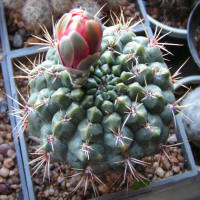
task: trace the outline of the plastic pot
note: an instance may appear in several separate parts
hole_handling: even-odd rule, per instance
[[[161,32],[162,34],[171,33],[167,35],[171,37],[171,38],[186,39],[187,37],[187,29],[183,29],[169,26],[164,24],[153,18],[148,14],[147,13],[147,18],[149,21],[153,29],[156,29],[154,28],[158,27],[163,30]],[[144,0],[142,0],[142,1],[144,5],[145,7],[147,3],[145,0]]]
[[[200,28],[200,1],[198,1],[198,2],[195,6],[190,14],[188,23],[187,28],[188,32],[187,36],[187,40],[190,52],[193,58],[193,59],[198,67],[200,68],[200,58],[197,51],[195,44],[195,39],[196,29],[199,25]]]

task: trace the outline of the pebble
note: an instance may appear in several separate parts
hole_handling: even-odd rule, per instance
[[[103,193],[104,194],[109,193],[110,190],[108,186],[104,184],[100,184],[98,187],[99,191]]]
[[[167,158],[165,157],[163,157],[162,160],[163,168],[166,170],[170,170],[171,166],[171,165]]]
[[[170,154],[169,158],[172,163],[177,164],[178,162],[177,158],[175,156],[171,156]]]
[[[47,198],[49,197],[49,193],[48,190],[45,190],[44,193],[44,197]]]
[[[183,156],[179,155],[178,154],[177,159],[181,162],[185,161],[184,160]]]
[[[166,178],[173,176],[173,172],[171,171],[167,171],[164,176]]]
[[[159,167],[155,170],[155,174],[161,178],[163,178],[165,173],[165,171],[160,167]]]
[[[14,159],[16,157],[16,153],[13,149],[9,149],[7,152],[7,156],[10,158]]]
[[[159,162],[154,162],[152,166],[155,171],[159,166]]]
[[[11,168],[15,165],[13,159],[9,158],[8,158],[4,160],[3,164],[6,168],[10,169]]]
[[[63,182],[64,178],[64,177],[59,176],[57,179],[58,184],[61,184]]]
[[[21,35],[17,33],[16,32],[13,38],[12,43],[12,44],[14,48],[21,48],[23,45],[23,40]]]
[[[0,161],[1,163],[4,159],[3,155],[1,153],[0,155]]]
[[[8,186],[5,184],[0,184],[0,194],[8,194],[9,192]]]
[[[4,178],[0,176],[0,183],[6,183],[7,180]]]
[[[3,166],[0,170],[0,176],[4,177],[2,178],[7,178],[9,174],[10,171],[8,171],[10,170],[4,167]]]
[[[1,136],[0,138],[0,144],[3,144],[4,142],[3,138]],[[1,110],[0,112],[1,114]]]
[[[6,195],[0,195],[0,200],[9,200],[9,197]]]
[[[155,155],[154,156],[154,160],[156,161],[160,161],[161,157],[161,155],[157,154]]]
[[[52,195],[54,194],[54,188],[51,186],[49,190],[49,194]]]
[[[175,174],[176,172],[176,174],[180,172],[180,167],[178,166],[173,166],[172,169],[174,172]]]
[[[9,186],[11,187],[10,188],[15,190],[19,188],[21,186],[18,184],[13,184]]]
[[[4,155],[5,156],[10,147],[8,144],[1,144],[0,147],[0,153]]]

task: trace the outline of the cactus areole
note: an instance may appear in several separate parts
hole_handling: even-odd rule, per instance
[[[63,15],[56,25],[56,30],[57,48],[60,59],[64,67],[66,67],[70,74],[73,82],[80,84],[85,81],[88,77],[88,73],[92,65],[96,63],[99,58],[100,54],[102,36],[102,32],[101,23],[88,13],[85,11],[79,9],[75,9],[70,12]]]
[[[118,24],[114,26],[101,28],[100,23],[84,11],[75,9],[62,17],[56,26],[57,47],[48,49],[45,61],[34,67],[29,78],[30,96],[28,102],[30,113],[28,113],[29,129],[33,136],[38,137],[41,142],[39,151],[44,152],[44,158],[50,161],[66,162],[78,169],[91,169],[95,172],[102,172],[109,168],[127,170],[128,166],[133,173],[135,164],[145,164],[139,159],[159,152],[161,144],[166,142],[169,132],[169,125],[173,117],[171,106],[175,101],[171,76],[158,45],[154,44],[148,37],[138,36],[125,24]]]

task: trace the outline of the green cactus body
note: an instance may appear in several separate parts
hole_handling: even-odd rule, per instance
[[[95,170],[100,172],[109,167],[123,167],[115,162],[129,157],[140,159],[145,156],[157,153],[159,151],[160,144],[165,142],[168,136],[168,126],[172,118],[168,111],[167,105],[175,101],[172,85],[170,81],[170,73],[163,60],[162,54],[158,48],[149,46],[147,37],[137,36],[132,32],[124,30],[123,27],[111,26],[113,27],[104,27],[102,43],[101,44],[102,49],[100,57],[97,63],[91,67],[89,76],[86,83],[82,86],[77,87],[71,84],[70,77],[64,66],[58,64],[58,57],[56,53],[56,49],[50,49],[47,53],[46,60],[35,68],[32,72],[34,74],[41,73],[36,78],[30,81],[30,89],[31,93],[29,103],[33,110],[29,117],[29,129],[33,135],[42,139],[43,150],[53,153],[51,158],[55,161],[61,161],[69,163],[74,167],[79,168],[91,167]],[[49,136],[53,136],[54,140],[52,145],[44,145],[44,139],[48,140]]]
[[[40,30],[40,28],[39,23],[40,25],[44,25],[48,28],[51,27],[52,22],[50,18],[51,18],[51,14],[52,15],[50,6],[48,0],[39,0],[41,1],[35,0],[27,0],[21,12],[22,12],[23,19],[24,19],[27,25],[28,29],[32,30],[36,32]]]

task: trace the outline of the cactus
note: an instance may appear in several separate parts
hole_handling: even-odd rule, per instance
[[[182,109],[184,125],[185,125],[187,135],[191,142],[192,141],[199,149],[200,147],[200,122],[199,124],[200,118],[200,87],[197,88],[187,94],[187,96],[183,99],[182,103],[183,109]]]
[[[100,6],[97,4],[95,0],[73,0],[73,8],[80,8],[89,12],[90,14],[95,15],[100,10]]]
[[[31,30],[32,30],[37,33],[40,29],[39,23],[41,25],[45,25],[48,29],[51,25],[51,17],[52,15],[51,10],[49,5],[48,0],[39,0],[41,1],[35,0],[27,0],[22,10],[22,16],[24,20],[26,23],[26,27]]]
[[[173,87],[169,70],[164,62],[160,48],[164,50],[163,43],[158,44],[158,37],[152,38],[141,36],[136,36],[128,26],[129,22],[109,27],[101,27],[99,20],[93,17],[85,11],[76,9],[64,15],[58,22],[55,29],[56,35],[54,47],[48,50],[45,61],[28,71],[30,91],[30,97],[27,105],[23,107],[25,117],[20,119],[25,122],[28,118],[28,127],[33,136],[39,138],[41,144],[36,153],[42,155],[29,163],[32,164],[39,161],[36,171],[44,164],[46,173],[50,162],[67,162],[75,168],[82,169],[83,178],[75,189],[79,187],[84,179],[87,189],[87,183],[102,183],[94,173],[101,173],[110,168],[121,170],[125,169],[123,184],[127,175],[128,168],[135,180],[140,180],[141,176],[135,169],[136,164],[147,165],[141,159],[145,156],[151,155],[160,151],[160,146],[167,141],[169,130],[169,125],[173,116],[175,98],[173,92]]]
[[[50,3],[52,7],[54,12],[55,12],[56,16],[59,16],[65,13],[66,12],[70,11],[72,7],[72,1],[70,0],[50,0]]]
[[[2,0],[3,4],[4,2],[5,7],[16,10],[20,9],[23,5],[25,0]]]

